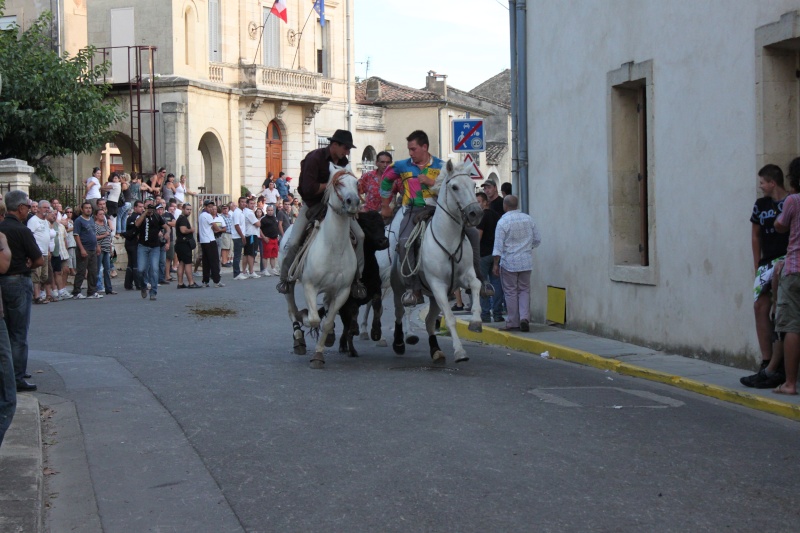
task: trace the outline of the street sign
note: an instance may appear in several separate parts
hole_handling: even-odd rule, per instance
[[[483,123],[483,119],[452,119],[452,128],[453,152],[481,152],[485,151],[485,141]]]
[[[470,170],[470,176],[472,179],[483,180],[483,176],[480,170],[473,157],[469,154],[467,154],[464,159],[464,164],[467,165]]]

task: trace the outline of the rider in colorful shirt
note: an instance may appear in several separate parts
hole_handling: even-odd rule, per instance
[[[392,190],[395,180],[403,180],[403,205],[404,213],[399,232],[397,250],[399,262],[402,266],[406,255],[406,243],[415,225],[413,218],[428,208],[436,208],[436,195],[431,189],[445,164],[445,162],[429,153],[429,142],[427,134],[421,130],[415,130],[406,138],[410,159],[395,162],[384,173],[381,188],[382,203],[381,215],[388,220],[392,215],[391,201],[393,196]],[[407,290],[402,297],[402,305],[409,306],[422,304],[422,287],[418,275],[403,278]],[[489,283],[483,283],[479,265],[479,238],[477,229],[470,227],[464,229],[473,249],[473,257],[475,273],[485,287],[480,292],[490,297],[494,292]],[[413,256],[409,258],[413,265],[414,261]]]

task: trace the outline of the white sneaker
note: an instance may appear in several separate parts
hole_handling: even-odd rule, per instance
[[[85,297],[88,299],[99,299],[104,297],[104,295],[99,293],[95,293],[90,296]]]
[[[272,275],[271,271],[269,269],[265,269],[260,272],[260,274],[263,276],[268,277]]]
[[[227,286],[224,283],[220,282],[215,284],[215,287],[220,288]]]
[[[233,279],[238,280],[242,280],[249,279],[249,276],[245,273],[241,273]]]
[[[256,279],[261,277],[260,275],[256,273],[253,273],[249,275],[249,278]]]
[[[280,272],[277,268],[273,268],[271,272],[272,272],[272,274],[276,276],[280,276]]]
[[[81,293],[79,293],[75,295],[71,298],[74,299],[78,300],[81,299],[86,299],[87,297]]]

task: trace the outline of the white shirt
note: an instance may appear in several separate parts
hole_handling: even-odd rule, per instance
[[[264,196],[266,204],[274,204],[281,198],[279,193],[277,189],[267,189],[262,192],[261,196]]]
[[[245,223],[243,214],[242,210],[237,207],[231,214],[232,221],[235,226],[238,225],[244,234],[245,228]],[[234,226],[232,230],[232,239],[242,239]]]
[[[218,224],[220,228],[225,229],[227,228],[225,220],[222,216],[218,214],[213,220],[214,223]],[[215,234],[215,239],[217,235],[223,235],[221,234]]]
[[[27,226],[33,234],[41,253],[45,256],[49,255],[50,231],[50,225],[46,219],[41,219],[37,216],[33,216],[27,223]]]
[[[87,179],[87,188],[86,199],[97,199],[101,198],[101,194],[100,189],[101,185],[99,180],[93,176]]]
[[[212,215],[205,210],[199,215],[198,222],[198,229],[199,241],[201,244],[215,242],[215,235],[212,229],[213,219]]]
[[[118,202],[120,197],[121,191],[121,184],[117,182],[112,182],[108,184],[111,188],[108,194],[108,201],[114,202]]]
[[[519,272],[532,270],[532,255],[531,250],[540,245],[541,239],[538,229],[530,216],[518,210],[505,212],[498,222],[495,234],[495,242],[492,255],[500,257],[499,266],[509,272]]]
[[[258,236],[260,231],[255,225],[258,221],[253,210],[246,208],[243,211],[243,216],[245,220],[245,228],[244,230],[245,236]]]
[[[176,189],[174,195],[177,201],[181,202],[181,203],[185,202],[185,199],[186,187],[184,186],[179,182],[176,187]]]

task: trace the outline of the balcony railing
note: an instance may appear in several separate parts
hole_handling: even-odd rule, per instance
[[[209,80],[215,82],[223,82],[224,78],[223,73],[224,73],[224,69],[223,65],[213,64],[209,64]]]

